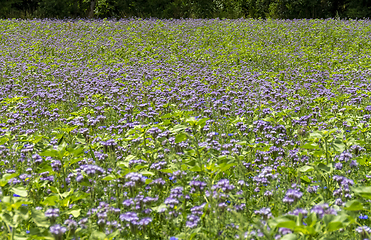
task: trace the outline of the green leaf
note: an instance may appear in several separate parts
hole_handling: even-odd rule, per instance
[[[329,222],[333,221],[333,220],[335,217],[335,215],[330,214],[326,214],[323,218],[324,223],[327,225],[329,224]]]
[[[332,231],[336,231],[344,227],[342,222],[332,222],[334,221],[330,222],[327,226],[327,231],[332,232]]]
[[[197,124],[197,119],[194,118],[196,117],[191,117],[187,119],[184,121],[188,123],[192,126]]]
[[[66,134],[62,133],[60,134],[58,134],[57,138],[56,136],[57,140],[59,138],[57,145],[60,145],[64,139],[64,135]]]
[[[232,163],[228,164],[222,164],[219,166],[219,170],[222,172],[224,172],[228,170],[230,168],[236,165],[236,163]]]
[[[314,226],[317,222],[317,217],[316,213],[312,213],[308,214],[307,218],[304,219],[304,222],[309,226]]]
[[[71,166],[71,165],[80,161],[84,158],[80,157],[78,158],[74,158],[70,159],[67,161],[66,162],[64,165],[64,166],[68,167],[66,166]]]
[[[146,179],[145,184],[149,184],[153,182],[153,180],[151,179]]]
[[[30,238],[26,237],[22,237],[21,235],[17,235],[17,233],[14,237],[14,240],[27,240]]]
[[[40,154],[40,156],[47,156],[55,158],[59,158],[59,152],[51,147],[50,147],[47,149],[43,150]]]
[[[21,207],[18,211],[19,216],[24,220],[28,220],[30,216],[29,217],[29,212],[27,207]],[[31,204],[31,202],[24,202],[21,204]]]
[[[16,173],[12,173],[14,174],[4,174],[3,177],[5,180],[9,180],[13,178],[18,176],[20,174]]]
[[[125,160],[123,161],[128,162],[132,160],[138,159],[139,158],[133,155],[128,155],[125,159]]]
[[[191,234],[189,238],[189,240],[195,239],[194,238],[199,232],[202,228],[200,226],[199,228],[193,229],[192,228]]]
[[[37,173],[41,173],[49,171],[47,172],[51,173],[55,173],[54,172],[50,164],[51,163],[45,162],[41,165],[40,165],[39,169],[38,167]]]
[[[76,157],[77,157],[84,153],[84,147],[82,146],[78,147],[75,148],[70,150],[69,152],[75,156]]]
[[[323,137],[321,133],[317,132],[312,132],[314,133],[310,133],[309,137],[310,135],[310,138],[317,138],[321,139]]]
[[[128,168],[129,166],[129,162],[132,160],[138,159],[139,158],[133,155],[129,155],[122,161],[117,162],[117,166],[122,168],[126,167],[124,168]]]
[[[351,188],[354,193],[361,196],[362,197],[367,199],[371,199],[371,187],[361,186],[363,187],[357,187]]]
[[[23,187],[13,187],[11,190],[13,193],[18,195],[22,197],[27,197],[28,194],[26,189]]]
[[[5,143],[9,141],[9,138],[5,137],[1,137],[0,140],[0,145],[4,145]]]
[[[68,146],[66,142],[62,142],[59,146],[58,144],[57,150],[59,153],[59,155],[61,151],[62,152],[66,151],[66,149]]]
[[[281,227],[290,229],[294,229],[296,225],[296,222],[290,220],[288,221],[283,221],[278,223],[277,227]]]
[[[141,174],[145,176],[152,176],[156,175],[152,172],[148,171],[145,170],[145,171],[138,172]]]
[[[43,212],[36,210],[32,210],[31,216],[35,224],[39,227],[49,227],[49,222],[45,216]]]
[[[294,229],[296,226],[296,225],[295,221],[293,221],[287,218],[283,217],[278,217],[273,219],[272,219],[268,221],[269,226],[274,229],[277,228],[282,227],[290,229]]]
[[[324,163],[319,163],[318,166],[319,169],[326,172],[331,172],[332,168],[332,164],[331,163],[327,165],[323,164]]]
[[[343,152],[344,151],[346,146],[345,145],[340,139],[336,139],[334,142],[333,146],[335,150],[335,151],[339,152]]]
[[[109,237],[104,239],[106,240],[113,240],[116,236],[120,235],[120,230],[119,229],[111,233],[106,237]]]
[[[311,166],[305,165],[307,166],[304,166],[298,169],[298,171],[303,172],[301,173],[313,171],[315,169]]]
[[[301,225],[303,226],[298,226],[294,228],[295,233],[296,232],[299,232],[305,235],[314,235],[316,233],[315,229],[311,226],[307,226]]]
[[[300,148],[307,149],[316,150],[314,149],[319,149],[319,146],[317,144],[313,143],[307,143],[301,146],[300,147]]]
[[[314,157],[319,158],[320,158],[326,154],[325,151],[321,150],[317,150],[312,153]]]
[[[60,200],[59,199],[57,195],[51,195],[53,196],[49,196],[44,199],[45,200],[41,202],[42,205],[49,206],[54,206],[56,205],[56,201]]]
[[[15,224],[14,223],[14,216],[12,216],[8,213],[6,212],[4,212],[0,214],[0,216],[1,220],[7,224],[8,225],[12,227],[14,227],[17,225]]]
[[[175,126],[171,129],[170,130],[171,132],[176,133],[180,131],[184,130],[188,127],[187,126],[181,125],[177,125]]]
[[[287,234],[280,238],[280,240],[296,240],[297,238],[297,236],[295,234],[291,233],[292,234]]]
[[[147,168],[148,168],[148,165],[138,165],[136,166],[135,166],[133,170],[136,172],[137,172],[142,169]]]
[[[299,178],[306,183],[309,183],[307,184],[311,183],[311,181],[308,176],[303,176]]]
[[[173,117],[173,114],[169,113],[165,114],[160,117],[162,119],[169,118]]]
[[[117,162],[117,167],[124,168],[128,168],[129,167],[129,163],[124,161],[121,161]]]
[[[356,222],[355,221],[352,217],[345,213],[345,211],[340,211],[338,214],[338,215],[332,217],[330,222],[326,223],[327,229],[329,231],[335,231],[341,228],[343,228],[347,226],[348,224],[352,224]],[[341,224],[341,225],[339,224],[340,222]]]
[[[187,235],[185,233],[181,233],[175,236],[175,237],[179,239],[183,239],[181,240],[186,239],[187,239]]]
[[[249,144],[245,141],[241,141],[239,142],[235,143],[238,145],[245,145]]]
[[[200,167],[198,165],[191,167],[189,170],[191,171],[198,172],[202,171]]]
[[[20,207],[24,204],[32,204],[32,202],[26,201],[18,201],[13,204],[12,205],[13,208],[18,209],[20,208],[18,207]]]
[[[85,192],[84,193],[80,192],[75,192],[73,196],[71,196],[71,203],[79,200],[87,198],[90,194]]]
[[[175,143],[178,143],[186,140],[188,136],[186,136],[188,135],[184,133],[180,133],[176,135],[175,139]]]
[[[60,194],[59,188],[52,186],[49,187],[49,189],[53,192],[51,193],[56,193]]]
[[[64,214],[68,215],[72,215],[76,218],[80,216],[80,213],[81,209],[78,209],[74,210],[70,210],[63,213]]]
[[[106,235],[102,232],[95,230],[97,231],[93,231],[91,234],[89,239],[94,240],[104,240],[106,237]]]
[[[210,119],[208,118],[201,118],[203,119],[198,120],[197,125],[201,127],[202,128],[206,125],[206,121]]]
[[[350,211],[359,211],[364,209],[363,206],[363,204],[358,200],[354,200],[347,202],[345,205],[344,209]]]
[[[174,171],[170,169],[163,169],[161,170],[160,171],[160,172],[167,173],[173,173]]]
[[[102,178],[102,180],[107,181],[113,180],[117,178],[114,174],[110,174],[106,176],[107,177]]]

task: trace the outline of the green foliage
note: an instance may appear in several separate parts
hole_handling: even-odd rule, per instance
[[[148,18],[152,17],[159,18],[239,18],[281,18],[285,19],[304,18],[335,18],[339,17],[346,18],[362,18],[371,16],[371,2],[363,0],[253,0],[216,0],[212,1],[208,0],[128,0],[124,1],[120,0],[0,0],[0,17],[6,18],[9,17],[46,17],[50,18],[85,17],[112,18],[135,17]]]
[[[0,16],[1,18],[12,17],[20,14],[15,7],[16,4],[21,4],[22,2],[22,0],[0,0]]]
[[[366,214],[371,212],[370,161],[370,85],[371,51],[369,37],[371,30],[367,21],[309,20],[283,21],[251,20],[187,20],[77,21],[73,23],[52,20],[34,21],[3,20],[0,26],[1,55],[6,61],[1,67],[0,82],[13,88],[1,95],[1,128],[0,225],[0,239],[54,239],[49,228],[56,223],[67,227],[67,219],[83,220],[77,229],[69,229],[63,234],[64,239],[168,239],[173,236],[183,239],[234,239],[237,233],[243,239],[275,239],[285,227],[291,232],[280,239],[360,239],[358,226],[371,224]],[[150,216],[152,221],[147,227],[137,228],[134,224],[120,231],[98,225],[98,216],[90,213],[104,202],[121,212],[108,211],[108,220],[121,220],[122,226],[129,226],[119,216],[134,209],[141,218]],[[244,6],[236,1],[220,2],[215,5],[204,2],[187,5],[187,1],[179,1],[187,11],[182,16],[196,17],[202,14],[232,17],[235,9]],[[236,102],[223,99],[243,99],[245,113],[236,115],[217,107],[208,113],[202,108],[184,105],[196,93],[186,94],[188,90],[197,88],[197,83],[207,87],[208,91],[200,90],[195,102],[211,105],[222,103],[237,107]],[[121,14],[119,5],[136,7],[127,3],[97,1],[94,14],[101,17]],[[124,206],[123,202],[141,195],[159,198],[145,205],[148,213]],[[12,121],[17,121],[17,111],[25,118],[24,129],[33,129],[30,120],[37,122],[37,131],[26,133],[14,131]],[[179,198],[179,204],[172,206],[165,202],[172,190],[181,186],[190,198]],[[63,99],[41,98],[37,91],[53,92],[56,87],[66,94]],[[200,209],[198,226],[192,228],[185,225],[195,206]],[[256,16],[272,17],[281,2],[272,8],[258,8]],[[174,91],[174,95],[161,105],[152,96]],[[284,200],[290,189],[300,189],[302,194],[291,202]],[[53,207],[61,210],[57,219],[46,217],[45,212]],[[134,9],[138,15],[158,11],[142,5]],[[197,179],[205,182],[205,188],[192,190],[191,182]],[[210,4],[210,12],[196,12],[196,7],[203,4]],[[222,179],[229,179],[232,189],[217,187]],[[161,5],[162,16],[171,16],[167,10],[177,5]],[[158,108],[158,114],[144,118],[140,113]],[[84,17],[89,13],[90,2],[82,0]],[[67,1],[60,6],[67,15],[73,13]],[[91,173],[85,165],[93,165],[106,171]],[[276,101],[288,102],[287,108],[275,109]],[[58,108],[60,116],[52,121],[48,114]],[[352,153],[352,159],[340,160],[340,156],[347,151]],[[298,124],[299,120],[308,115],[313,116],[310,121]],[[128,181],[131,174],[141,176],[137,182]],[[28,104],[36,101],[42,111],[37,111]],[[307,211],[296,215],[290,214],[299,208]],[[33,160],[34,153],[43,158],[42,162]],[[354,103],[355,96],[363,96],[361,103]],[[86,93],[83,86],[88,83],[93,87]],[[329,95],[318,94],[325,89],[331,91]],[[101,83],[91,81],[95,78],[103,79]],[[45,180],[45,175],[52,176],[54,180]],[[225,153],[233,144],[236,149]],[[128,78],[140,72],[139,78]],[[169,66],[176,71],[163,71]],[[254,235],[257,231],[263,235],[259,238]],[[52,1],[42,6],[54,6]],[[192,71],[180,71],[182,66]],[[257,127],[261,121],[267,127]],[[272,98],[262,99],[264,93]],[[250,73],[259,73],[251,79]],[[118,96],[130,105],[124,105]],[[137,119],[141,124],[131,125]],[[219,91],[224,95],[212,96]],[[261,2],[251,4],[256,8]],[[245,205],[242,211],[236,207]],[[32,153],[27,149],[32,144]]]

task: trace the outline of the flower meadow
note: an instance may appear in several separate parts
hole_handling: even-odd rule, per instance
[[[198,239],[370,239],[371,184],[371,22],[367,20],[219,20],[181,20],[131,19],[115,21],[107,20],[0,20],[0,239],[169,239],[173,240]]]

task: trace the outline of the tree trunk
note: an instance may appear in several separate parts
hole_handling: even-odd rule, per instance
[[[94,11],[96,3],[97,0],[91,0],[90,9],[88,16],[89,18],[93,18],[94,15]]]

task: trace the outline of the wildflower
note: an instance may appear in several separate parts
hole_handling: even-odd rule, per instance
[[[64,227],[58,224],[51,226],[50,229],[50,233],[54,235],[56,239],[62,239],[63,234],[68,230]]]

